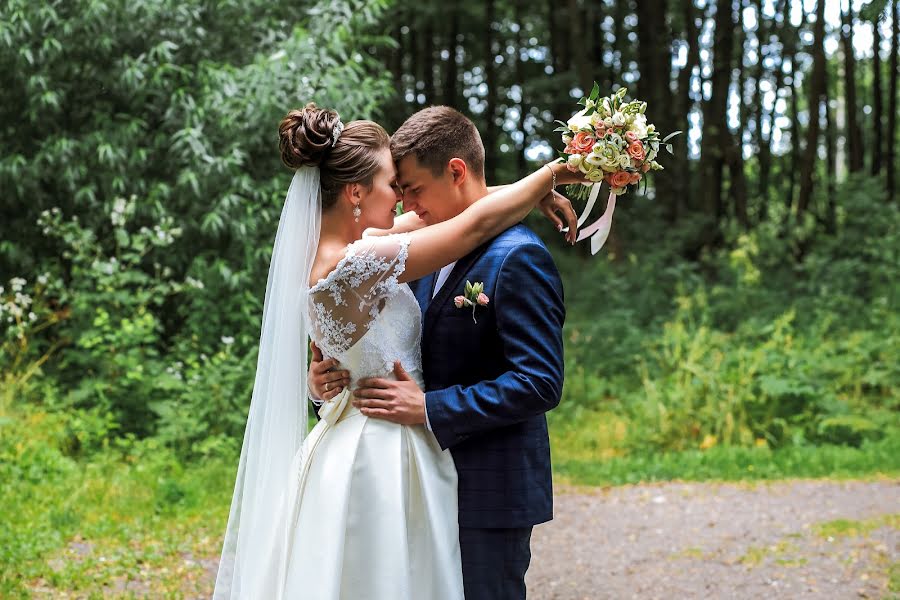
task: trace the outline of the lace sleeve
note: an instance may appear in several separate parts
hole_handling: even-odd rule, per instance
[[[348,246],[345,256],[331,273],[310,289],[310,297],[313,338],[327,357],[337,357],[345,352],[362,337],[383,309],[386,300],[398,291],[400,286],[398,279],[405,269],[410,237],[408,232],[385,236],[364,238]]]

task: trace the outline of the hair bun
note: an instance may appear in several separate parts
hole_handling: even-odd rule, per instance
[[[335,123],[339,120],[338,114],[333,110],[319,108],[313,103],[309,103],[303,109],[290,111],[280,124],[279,129],[279,143],[282,162],[291,169],[298,169],[303,166],[320,166],[327,155],[332,146],[332,134]]]

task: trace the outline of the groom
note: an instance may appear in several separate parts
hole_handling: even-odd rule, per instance
[[[423,312],[422,360],[426,389],[422,391],[400,366],[396,367],[397,380],[371,379],[359,381],[353,403],[366,415],[404,424],[425,424],[434,434],[442,449],[450,449],[458,474],[460,543],[466,600],[526,599],[525,573],[529,565],[532,526],[553,519],[549,437],[545,413],[559,405],[563,383],[562,329],[565,315],[561,278],[547,248],[533,232],[519,223],[456,262],[411,284]],[[403,206],[429,225],[450,219],[487,194],[484,172],[484,147],[474,123],[451,107],[435,106],[420,111],[409,118],[392,137],[391,147],[403,193]],[[465,294],[466,281],[483,284],[488,304],[458,309],[453,299]],[[313,389],[320,399],[325,390]]]

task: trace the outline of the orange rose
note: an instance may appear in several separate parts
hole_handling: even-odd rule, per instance
[[[646,173],[647,172],[651,169],[651,165],[649,161],[645,163],[641,166],[641,168],[642,172]]]
[[[571,145],[577,153],[585,153],[590,152],[595,142],[595,137],[586,132],[578,132],[571,143]]]
[[[642,178],[641,174],[635,172],[630,174],[631,178],[630,184],[634,184],[638,183],[641,179]]]
[[[611,175],[609,182],[612,187],[617,188],[622,188],[631,183],[631,176],[628,172],[624,171],[619,171]]]
[[[633,158],[639,160],[643,160],[645,157],[645,153],[643,145],[639,141],[635,141],[628,146],[627,150],[629,155]]]
[[[632,142],[638,141],[638,137],[635,132],[630,131],[626,131],[625,136],[626,140],[630,143],[634,143]]]

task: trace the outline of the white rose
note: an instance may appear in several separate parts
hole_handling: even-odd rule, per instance
[[[625,123],[625,117],[623,113],[617,111],[612,117],[612,121],[614,126],[623,126]]]
[[[602,161],[600,156],[596,154],[592,153],[586,156],[584,160],[589,164],[593,166],[600,166]]]
[[[630,155],[625,154],[621,154],[618,159],[618,166],[622,168],[630,167],[631,163]]]
[[[582,155],[578,154],[573,154],[568,157],[567,162],[569,166],[573,168],[577,168],[581,165],[582,161]]]
[[[588,180],[592,182],[598,182],[602,180],[604,176],[603,172],[599,170],[594,170],[587,174]]]
[[[574,133],[586,128],[591,128],[591,118],[586,115],[587,109],[584,109],[569,119],[568,123],[569,129]]]
[[[590,120],[591,125],[596,127],[598,125],[602,122],[602,117],[600,113],[596,112],[591,115]]]

